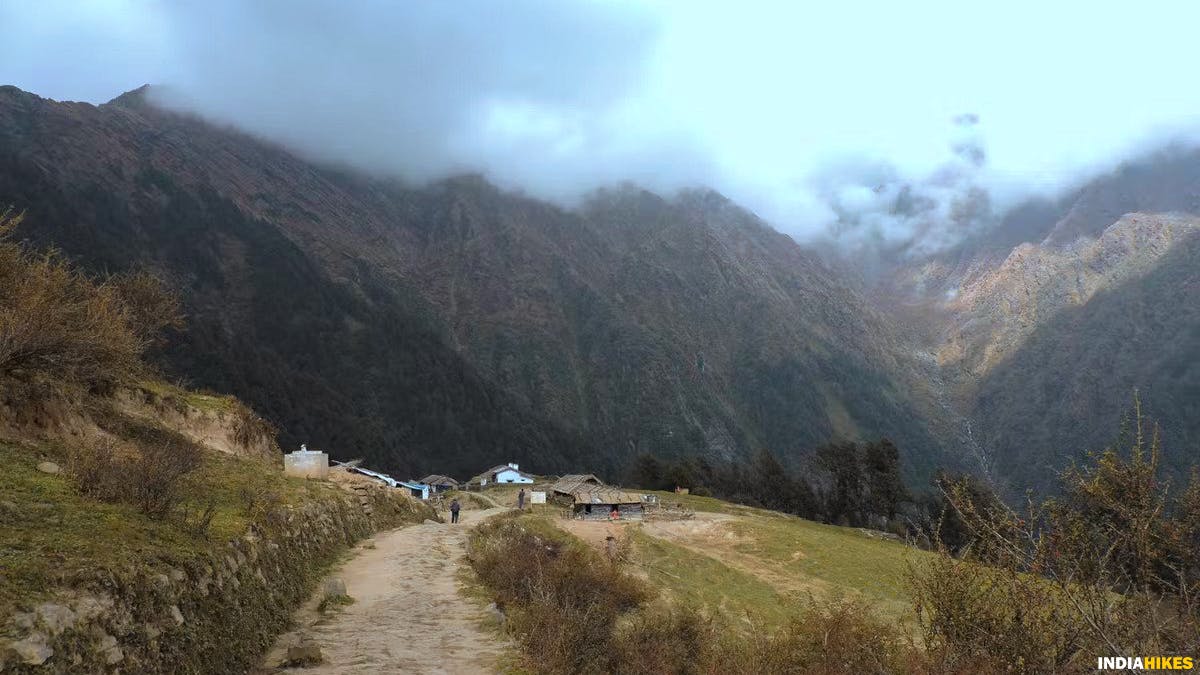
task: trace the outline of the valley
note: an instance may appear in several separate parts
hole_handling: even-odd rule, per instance
[[[0,3],[0,372],[0,673],[19,675],[410,673],[421,675],[1031,675],[1196,669],[1200,647],[1200,93],[1192,85],[1198,4],[1182,2],[1080,8],[1046,3],[728,3],[495,0],[440,2],[44,0]]]

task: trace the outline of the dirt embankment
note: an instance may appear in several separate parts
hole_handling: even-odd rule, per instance
[[[235,456],[264,460],[276,464],[281,463],[281,452],[275,440],[275,429],[243,404],[232,397],[200,394],[157,382],[119,388],[109,396],[97,396],[70,389],[8,381],[0,392],[0,436],[24,441],[61,443],[68,446],[95,443],[103,439],[122,441],[122,429],[131,422],[163,428],[179,434],[202,448]]]

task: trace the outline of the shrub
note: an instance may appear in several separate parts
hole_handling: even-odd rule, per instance
[[[130,322],[129,327],[138,339],[149,345],[157,344],[161,341],[163,332],[168,329],[181,329],[185,324],[178,297],[161,279],[145,271],[139,271],[114,276],[109,281],[116,289],[129,311]]]
[[[470,540],[469,555],[472,566],[483,582],[496,593],[498,605],[509,609],[509,628],[531,659],[531,666],[541,673],[613,673],[615,627],[621,615],[637,607],[651,595],[643,583],[621,571],[619,566],[552,526],[531,518],[518,515],[496,517],[475,529]]]
[[[694,607],[654,607],[638,612],[627,622],[620,626],[615,636],[612,657],[614,672],[621,673],[659,675],[704,673],[709,671],[714,643],[718,635],[718,630],[711,620],[703,616]]]
[[[746,636],[727,634],[721,637],[718,648],[712,651],[708,672],[744,674],[759,673],[787,673],[831,675],[845,673],[880,673],[923,672],[922,656],[910,642],[902,638],[894,626],[885,624],[875,617],[866,605],[853,600],[831,600],[824,602],[815,602],[802,608],[788,624],[773,633],[756,626]]]
[[[972,670],[998,671],[1007,669],[1030,673],[1065,672],[1076,661],[1085,638],[1085,626],[1066,598],[1052,584],[1037,576],[960,560],[945,556],[910,572],[910,584],[928,655],[947,671]]]
[[[618,611],[633,609],[650,596],[650,591],[643,583],[621,571],[619,567],[604,559],[601,555],[565,534],[532,518],[523,518],[518,515],[494,518],[473,531],[470,553],[472,565],[481,578],[505,603],[520,604],[535,601],[549,601],[561,606],[582,607],[594,603],[609,603]]]
[[[99,281],[92,280],[54,252],[35,254],[8,239],[22,218],[9,210],[0,213],[0,376],[45,376],[66,382],[100,385],[129,378],[142,371],[141,355],[162,328],[179,324],[178,304],[150,275],[136,274]]]
[[[102,501],[132,504],[145,514],[153,518],[164,518],[173,512],[183,499],[183,489],[187,476],[201,465],[201,451],[194,445],[180,441],[141,444],[137,449],[127,449],[110,442],[78,449],[72,454],[70,470],[81,493]],[[211,515],[201,519],[211,520]]]
[[[979,500],[964,486],[947,485],[944,495],[969,538],[958,561],[944,548],[941,560],[912,574],[912,583],[930,653],[953,665],[987,658],[1021,672],[1079,672],[1093,669],[1095,655],[1194,653],[1200,646],[1200,612],[1196,536],[1200,489],[1194,485],[1174,500],[1159,476],[1160,439],[1156,429],[1148,435],[1136,395],[1134,410],[1116,444],[1061,474],[1062,495],[1036,504],[1032,500],[1021,514],[994,500]]]

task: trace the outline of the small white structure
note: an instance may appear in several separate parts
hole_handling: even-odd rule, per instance
[[[530,484],[534,482],[532,476],[520,471],[517,463],[510,463],[495,473],[495,483],[521,483]]]
[[[542,491],[531,491],[530,493],[531,499],[530,504],[546,504],[546,492]]]
[[[532,484],[534,480],[533,475],[520,471],[517,463],[509,463],[505,465],[499,465],[488,470],[472,479],[472,483],[481,486],[492,484]]]
[[[284,454],[284,471],[286,475],[308,478],[316,478],[323,479],[327,477],[329,470],[329,457],[327,453],[319,451],[310,451],[303,444],[300,451]]]

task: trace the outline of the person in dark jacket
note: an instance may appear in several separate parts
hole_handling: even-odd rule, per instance
[[[518,509],[523,509],[525,501],[525,492],[523,488],[521,488],[518,494]]]
[[[452,524],[458,523],[459,518],[459,514],[461,507],[459,502],[456,498],[452,500],[450,506],[450,510],[451,514]]]

